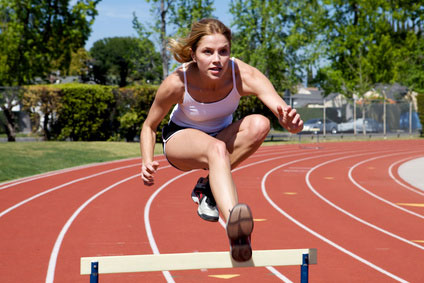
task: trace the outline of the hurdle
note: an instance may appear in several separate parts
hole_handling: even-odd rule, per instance
[[[80,270],[81,275],[90,275],[90,283],[98,283],[99,279],[99,274],[122,273],[162,271],[205,269],[216,269],[225,268],[248,267],[283,266],[300,265],[301,282],[306,283],[309,279],[309,264],[317,264],[317,249],[291,249],[269,250],[253,250],[251,260],[244,262],[238,262],[233,260],[229,252],[209,252],[187,253],[154,254],[140,255],[109,256],[93,257],[81,257]]]

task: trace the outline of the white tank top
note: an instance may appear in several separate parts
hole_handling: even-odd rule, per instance
[[[185,88],[183,102],[178,104],[174,107],[170,117],[171,121],[180,126],[198,129],[207,133],[215,133],[220,131],[232,123],[232,115],[237,108],[240,100],[240,95],[237,89],[234,66],[234,58],[231,59],[232,65],[232,70],[233,88],[227,96],[221,100],[209,103],[204,103],[196,101],[188,92],[187,84],[186,67],[183,63],[183,69]]]

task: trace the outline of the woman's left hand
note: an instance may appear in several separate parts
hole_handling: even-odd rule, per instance
[[[300,117],[300,116],[296,111],[296,109],[292,109],[289,105],[283,108],[280,104],[277,107],[279,123],[290,132],[294,134],[299,133],[303,128],[303,122]]]

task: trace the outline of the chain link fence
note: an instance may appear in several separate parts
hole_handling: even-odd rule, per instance
[[[345,99],[336,103],[323,99],[321,104],[318,103],[304,107],[296,108],[305,123],[304,130],[301,134],[306,134],[321,135],[325,137],[333,135],[340,135],[367,136],[401,136],[410,135],[419,136],[422,132],[422,126],[418,117],[416,103],[404,100],[400,101],[395,101],[391,100],[385,101],[381,99],[377,100],[363,100]]]

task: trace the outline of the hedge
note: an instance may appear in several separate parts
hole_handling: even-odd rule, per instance
[[[61,85],[43,85],[26,87],[23,99],[23,105],[30,114],[33,126],[33,131],[41,131],[46,140],[63,140],[86,141],[120,140],[124,138],[130,141],[140,132],[142,123],[145,119],[158,87],[149,85],[130,87],[121,89],[110,86],[79,84],[65,84]],[[162,137],[158,131],[158,140]]]
[[[113,87],[92,85],[77,84],[61,85],[60,90],[62,107],[60,110],[57,122],[55,126],[55,132],[59,133],[57,137],[62,140],[68,138],[77,141],[84,141],[107,140],[113,133],[113,124],[116,105],[115,98],[112,91]]]
[[[123,140],[132,141],[140,132],[143,122],[146,118],[158,87],[154,85],[141,85],[122,88],[98,85],[76,84],[64,84],[62,85],[52,85],[30,86],[26,87],[23,100],[23,105],[30,114],[35,131],[41,131],[46,140],[100,141],[105,140]],[[269,117],[274,128],[281,129],[278,121],[267,107],[255,97],[242,97],[239,107],[234,114],[235,121],[249,114],[259,113]],[[169,121],[169,112],[158,128],[157,141],[161,140],[161,127]]]
[[[116,132],[117,138],[124,138],[128,141],[133,141],[135,137],[140,133],[143,122],[146,118],[151,105],[153,102],[156,91],[157,93],[158,86],[152,85],[140,85],[136,86],[117,89],[113,89],[117,103],[117,110],[118,114],[119,128]],[[159,126],[157,134],[157,140],[161,141],[161,126]],[[167,120],[163,120],[161,125],[167,122]]]

